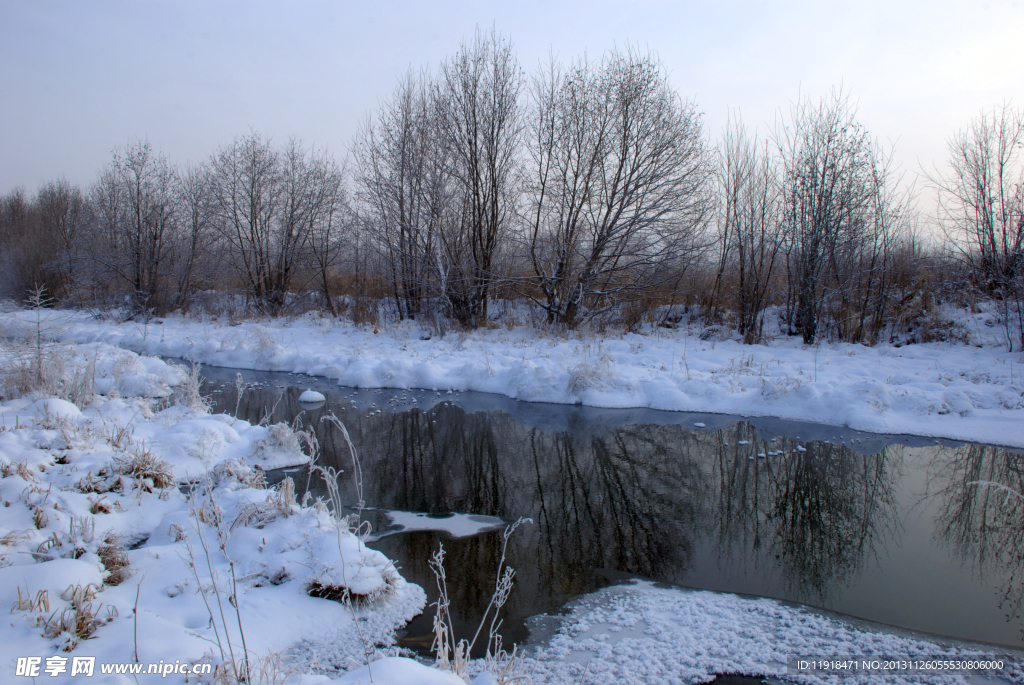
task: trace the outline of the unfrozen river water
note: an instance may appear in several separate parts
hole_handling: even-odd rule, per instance
[[[515,532],[507,560],[517,571],[502,630],[506,644],[528,639],[527,617],[556,612],[568,600],[627,578],[639,577],[679,586],[778,598],[898,627],[955,638],[1024,647],[1024,501],[974,481],[993,481],[1024,492],[1024,453],[1002,448],[902,436],[877,436],[834,427],[767,419],[523,403],[487,394],[343,388],[323,379],[279,373],[241,372],[252,387],[237,401],[234,370],[204,367],[205,392],[216,401],[216,409],[256,422],[269,413],[271,422],[300,420],[317,431],[324,463],[344,470],[342,492],[348,502],[356,501],[350,458],[338,431],[319,418],[332,411],[345,423],[361,456],[367,516],[384,533],[389,525],[381,510],[419,512],[442,518],[454,512],[534,521]],[[370,544],[395,560],[402,574],[436,599],[436,585],[427,561],[443,540],[457,636],[471,635],[491,595],[502,536],[495,530],[457,539],[435,530],[388,535]],[[424,651],[430,647],[432,618],[430,610],[410,623],[402,644]],[[327,395],[324,406],[301,406],[297,396],[308,387]],[[306,486],[306,469],[289,470],[301,495]],[[322,494],[322,483],[312,482],[311,491]]]

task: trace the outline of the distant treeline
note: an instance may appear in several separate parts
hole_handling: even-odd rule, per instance
[[[797,102],[767,139],[757,139],[735,118],[719,141],[710,140],[696,105],[678,95],[655,57],[629,49],[563,64],[554,61],[530,77],[524,74],[508,41],[493,33],[478,35],[432,73],[409,73],[359,132],[344,163],[295,139],[282,144],[255,133],[236,138],[201,163],[179,167],[141,140],[118,150],[86,191],[58,179],[31,196],[19,189],[0,198],[0,286],[13,298],[40,284],[62,306],[118,306],[140,315],[188,309],[199,291],[243,292],[252,311],[274,315],[300,295],[313,295],[332,315],[357,304],[369,318],[383,306],[397,318],[445,322],[469,328],[488,325],[488,305],[497,299],[527,301],[542,323],[568,328],[615,320],[627,328],[671,321],[679,305],[699,313],[707,323],[733,327],[751,344],[764,338],[766,311],[779,314],[782,330],[812,343],[820,338],[869,343],[885,340],[939,298],[995,300],[1011,340],[1024,345],[1024,113],[1007,105],[984,112],[949,139],[949,164],[928,178],[939,196],[939,212],[919,213],[913,193],[893,166],[891,152],[857,122],[855,109],[843,92]],[[945,238],[922,240],[924,225],[937,226]]]

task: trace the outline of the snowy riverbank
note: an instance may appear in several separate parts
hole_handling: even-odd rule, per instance
[[[41,354],[64,375],[48,379],[65,394],[74,390],[77,403],[33,393],[0,404],[0,599],[13,609],[0,628],[0,675],[16,678],[20,658],[38,657],[39,675],[48,682],[80,682],[84,675],[71,676],[75,656],[95,658],[94,683],[135,683],[134,675],[100,672],[104,664],[217,665],[225,670],[242,661],[243,634],[256,682],[314,685],[338,678],[347,685],[367,681],[370,675],[363,663],[365,644],[375,645],[377,657],[391,653],[395,630],[425,608],[424,590],[405,581],[386,557],[366,547],[321,505],[304,506],[288,486],[266,489],[261,470],[305,462],[297,433],[283,424],[257,426],[225,414],[209,415],[186,369],[99,342],[44,347]],[[785,677],[785,656],[798,653],[939,655],[972,653],[923,639],[853,628],[843,622],[771,600],[658,588],[643,583],[604,590],[576,601],[548,636],[535,642],[522,665],[537,685],[578,683],[585,669],[585,683],[703,683],[721,671]],[[376,685],[465,682],[456,676],[392,655],[371,665]],[[349,328],[319,331],[320,345],[347,339],[390,347],[393,354],[416,343]],[[123,343],[147,346],[153,337],[132,338],[130,328],[72,322],[62,338],[124,334]],[[297,334],[316,342],[317,324],[307,321],[241,332],[254,341]],[[209,351],[269,365],[284,348],[276,343]],[[358,600],[355,612],[333,599],[311,596],[309,588],[335,588],[345,585]],[[473,535],[500,525],[494,520],[468,522],[443,520],[452,535]],[[411,530],[438,526],[417,512],[391,512],[392,522]],[[6,373],[33,353],[35,348],[7,346],[1,363]],[[573,345],[617,346],[620,341],[591,343],[544,340],[549,360]],[[176,671],[166,678],[143,672],[137,682],[198,682]],[[187,322],[166,322],[164,346],[187,329]],[[470,352],[479,340],[433,342]],[[893,682],[966,682],[945,676],[920,679],[896,678]],[[796,682],[823,683],[828,677],[796,676]],[[472,682],[487,685],[496,681],[483,674]],[[1011,671],[1010,681],[1024,682],[1020,669]],[[477,675],[485,666],[477,661],[468,672]],[[51,678],[45,667],[65,668]],[[211,338],[222,330],[205,326]]]
[[[910,434],[1024,447],[1024,367],[1019,353],[1009,353],[997,341],[998,328],[987,326],[983,313],[965,321],[979,347],[955,343],[933,343],[901,346],[833,344],[805,347],[796,339],[781,338],[768,345],[745,346],[731,340],[706,340],[682,330],[659,330],[647,335],[560,337],[527,329],[475,331],[428,338],[427,331],[409,321],[375,333],[371,328],[316,315],[260,322],[197,321],[175,316],[144,324],[115,322],[81,313],[45,312],[42,327],[54,338],[82,343],[100,341],[150,355],[187,358],[215,366],[296,372],[325,376],[347,386],[468,390],[496,393],[527,401],[768,416],[836,425],[877,433]],[[35,312],[16,312],[0,315],[0,331],[9,336],[27,335],[35,331]]]
[[[0,681],[15,679],[19,658],[41,657],[40,676],[48,682],[82,681],[71,674],[75,656],[95,657],[93,683],[134,683],[134,676],[100,673],[102,664],[211,664],[231,671],[231,653],[241,667],[243,638],[253,670],[276,674],[347,671],[364,660],[364,642],[385,647],[394,641],[394,630],[424,609],[423,589],[405,582],[387,558],[368,548],[322,506],[303,506],[289,488],[266,489],[262,470],[306,462],[295,433],[284,424],[258,426],[226,415],[210,415],[194,393],[189,395],[186,370],[100,343],[43,350],[44,359],[58,356],[67,380],[91,373],[101,394],[76,397],[79,406],[65,400],[34,395],[0,403],[0,604],[13,610],[0,627]],[[354,613],[338,601],[310,596],[312,587],[348,587],[358,602]],[[185,682],[180,670],[165,679],[143,674],[138,682]],[[43,670],[51,658],[64,669],[52,677]],[[194,488],[189,498],[181,490],[190,481]],[[3,358],[4,370],[10,372],[11,358]]]

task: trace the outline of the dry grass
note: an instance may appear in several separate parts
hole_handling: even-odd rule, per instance
[[[89,512],[95,515],[100,514],[109,514],[115,512],[115,506],[107,500],[106,496],[99,497],[89,496],[90,505]]]
[[[0,399],[11,399],[28,395],[55,397],[69,401],[81,408],[87,407],[93,400],[95,393],[95,358],[87,359],[84,366],[73,363],[74,355],[71,347],[48,344],[37,349],[34,345],[21,344],[9,346],[5,351],[3,367],[0,371]]]
[[[288,518],[293,512],[293,508],[296,504],[294,481],[288,476],[273,490],[268,494],[264,502],[249,503],[242,507],[234,522],[230,526],[231,531],[240,526],[251,527],[260,529],[278,518]]]
[[[186,407],[197,413],[208,414],[213,403],[211,399],[202,395],[201,388],[203,379],[200,375],[201,366],[193,361],[184,381],[173,389],[173,400],[174,404]],[[173,366],[181,366],[172,363]]]
[[[45,618],[41,615],[37,620],[37,624],[43,626],[43,636],[52,640],[63,634],[68,636],[62,650],[69,653],[82,641],[91,639],[99,627],[112,620],[113,614],[106,619],[99,617],[102,606],[93,604],[99,590],[97,586],[89,584],[84,586],[80,585],[69,586],[60,597],[72,605]]]
[[[12,530],[2,537],[0,537],[0,545],[7,546],[14,546],[21,542],[29,539],[33,536],[29,530]]]
[[[113,457],[112,464],[115,472],[128,477],[135,481],[138,487],[151,492],[155,489],[162,489],[171,487],[175,485],[170,464],[151,453],[143,444],[136,446],[129,454]]]
[[[131,575],[130,568],[130,558],[124,545],[123,539],[119,536],[113,535],[108,535],[101,546],[96,550],[104,567],[110,573],[104,580],[104,584],[112,586],[118,586]]]
[[[263,489],[267,487],[265,473],[259,469],[247,466],[244,459],[221,462],[216,464],[210,473],[210,479],[213,486],[218,487],[231,482],[238,482],[243,488]]]
[[[34,483],[38,480],[31,468],[28,465],[26,460],[22,462],[10,462],[0,465],[0,476],[5,478],[10,476],[16,474],[26,481]]]
[[[18,599],[12,604],[11,613],[16,611],[45,612],[50,612],[50,604],[48,590],[41,590],[37,592],[34,599],[27,585],[23,598],[21,589],[19,585],[17,588],[18,595]]]

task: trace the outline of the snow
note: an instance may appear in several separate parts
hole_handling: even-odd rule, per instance
[[[453,674],[425,666],[411,659],[391,657],[376,661],[368,666],[364,666],[333,682],[342,685],[389,685],[393,683],[397,685],[466,685],[464,680]]]
[[[149,329],[60,313],[67,374],[91,373],[96,395],[76,402],[35,394],[0,403],[0,605],[13,607],[0,629],[0,673],[13,673],[17,656],[95,656],[100,663],[139,661],[222,662],[215,627],[238,648],[242,639],[231,598],[236,597],[249,652],[256,658],[284,657],[292,685],[339,683],[454,683],[464,680],[395,655],[394,631],[425,608],[425,593],[321,506],[296,503],[285,486],[273,491],[260,487],[261,471],[308,462],[292,429],[285,424],[258,425],[187,404],[188,369],[141,353],[193,358],[202,363],[323,375],[348,385],[491,392],[518,399],[595,406],[754,414],[849,425],[857,429],[936,436],[1024,446],[1022,380],[1016,357],[998,348],[940,344],[870,348],[842,345],[805,349],[789,340],[758,347],[706,342],[680,332],[584,339],[538,336],[536,332],[488,330],[423,341],[414,327],[398,326],[381,332],[315,317],[231,326],[173,318]],[[924,655],[971,653],[971,647],[936,644],[931,638],[871,630],[777,601],[667,588],[642,583],[608,588],[572,603],[551,636],[530,646],[527,666],[537,684],[584,683],[684,683],[708,681],[717,671],[783,677],[787,655],[839,654]],[[439,530],[458,537],[502,527],[502,520],[459,513],[439,520],[416,512],[388,511],[394,530]],[[75,645],[66,632],[46,636],[46,624],[75,609],[74,590],[87,595],[99,622],[91,639]],[[131,561],[120,584],[103,560],[113,544]],[[308,590],[341,586],[358,598],[353,609]],[[21,335],[25,314],[0,316],[5,337]],[[97,674],[90,682],[124,684],[134,680]],[[836,682],[819,676],[789,676],[800,683]],[[376,646],[372,665],[365,667],[365,640]],[[10,349],[0,347],[0,369],[11,367]],[[476,662],[477,685],[493,682]],[[1019,667],[1011,680],[1024,683]],[[234,572],[238,592],[228,590]]]
[[[240,651],[241,636],[230,596],[235,595],[251,657],[264,659],[283,652],[290,669],[336,675],[364,662],[364,639],[385,649],[394,642],[394,631],[423,610],[426,596],[420,587],[406,583],[387,557],[369,548],[321,505],[302,506],[284,489],[262,488],[263,470],[307,461],[292,430],[285,424],[262,426],[174,403],[176,388],[188,375],[167,363],[99,343],[63,350],[71,372],[93,361],[98,379],[114,379],[113,369],[142,369],[135,376],[150,378],[132,388],[150,397],[123,397],[115,392],[123,383],[108,383],[109,394],[75,404],[56,398],[31,396],[0,403],[0,605],[14,609],[0,627],[0,681],[13,677],[18,656],[95,656],[98,663],[131,662],[137,645],[140,662],[222,662],[215,627]],[[46,636],[46,622],[73,615],[76,585],[99,621],[92,638],[75,644],[66,631]],[[346,588],[357,600],[354,608],[307,593],[313,586]],[[117,564],[109,568],[103,562],[112,545],[128,558],[127,576],[116,583]],[[132,678],[98,673],[89,682],[128,683]],[[46,682],[78,681],[67,672]],[[223,622],[217,608],[218,596],[228,618]],[[230,591],[233,563],[238,592]]]
[[[342,385],[363,388],[419,388],[496,393],[520,400],[617,408],[640,407],[678,411],[773,417],[844,426],[867,432],[916,435],[1024,447],[1024,370],[1018,353],[1009,353],[998,343],[997,328],[976,317],[968,322],[972,339],[983,347],[952,343],[931,343],[900,346],[828,344],[804,347],[798,339],[779,338],[767,345],[745,346],[733,340],[705,340],[682,329],[609,336],[554,335],[530,329],[487,329],[422,340],[417,323],[395,324],[376,333],[371,328],[312,314],[292,319],[234,322],[169,317],[147,327],[79,313],[51,313],[55,338],[82,343],[103,342],[150,355],[184,358],[215,366],[293,372],[331,378]],[[34,327],[34,311],[0,315],[0,327],[10,336],[27,335]],[[122,389],[135,394],[157,394],[162,389],[160,376],[146,368],[147,388],[129,376]]]
[[[506,525],[505,521],[498,517],[470,514],[453,513],[444,517],[435,517],[424,513],[389,510],[384,512],[390,521],[393,528],[384,529],[376,535],[377,540],[382,537],[400,532],[425,531],[442,531],[454,538],[469,537],[483,532],[500,529]]]
[[[308,388],[307,390],[300,394],[298,400],[303,403],[320,403],[326,401],[326,395]]]
[[[926,637],[908,633],[899,635],[854,627],[846,622],[769,599],[745,598],[730,594],[659,587],[647,581],[610,587],[571,603],[570,615],[560,619],[554,635],[529,651],[528,667],[534,671],[534,682],[605,684],[657,683],[672,684],[707,682],[717,673],[736,673],[761,677],[772,676],[809,684],[838,682],[835,676],[787,675],[787,657],[834,657],[860,655],[909,657],[946,655],[993,654],[992,648],[976,648],[965,645],[943,646]],[[886,682],[965,683],[962,676],[886,676]],[[877,676],[844,676],[840,681],[851,684],[877,682]],[[1014,665],[1011,675],[1012,682],[1024,682],[1024,671]],[[1020,662],[1021,654],[1007,650],[998,650],[1009,655],[1008,661]]]

